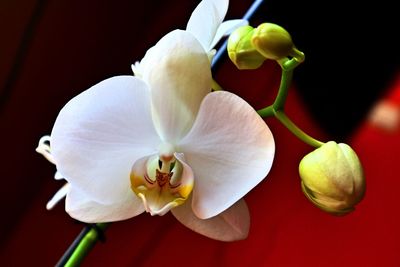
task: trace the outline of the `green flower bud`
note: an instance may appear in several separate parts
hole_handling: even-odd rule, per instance
[[[230,36],[228,40],[228,44],[227,48],[229,57],[233,63],[237,66],[238,69],[256,69],[261,66],[265,59],[253,46],[251,41],[254,28],[250,26],[243,26],[236,29]]]
[[[279,60],[292,54],[294,47],[290,34],[282,27],[278,25],[270,23],[263,23],[255,29],[251,39],[253,45],[257,50],[261,54],[266,58],[275,60]]]
[[[363,199],[365,188],[365,179],[361,163],[353,149],[346,144],[340,143],[339,145],[331,140],[304,157],[301,161],[299,166],[299,170],[302,181],[302,188],[303,192],[311,202],[324,211],[337,215],[343,215],[354,210],[354,206]]]

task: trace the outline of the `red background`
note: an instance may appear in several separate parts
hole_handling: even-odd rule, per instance
[[[147,49],[169,30],[183,28],[197,1],[102,2],[96,1],[41,1],[27,0],[22,3],[15,1],[2,1],[0,7],[0,77],[1,93],[0,122],[3,152],[0,174],[0,206],[2,213],[0,240],[0,261],[2,266],[53,266],[81,230],[82,225],[74,221],[65,213],[63,205],[59,205],[52,211],[45,211],[45,203],[63,183],[52,179],[55,168],[34,151],[40,136],[49,133],[59,110],[69,99],[90,86],[108,77],[121,74],[130,74],[130,64],[142,57]],[[268,178],[246,196],[252,218],[250,233],[247,240],[231,243],[213,241],[188,230],[168,214],[162,217],[152,217],[146,213],[133,219],[113,224],[106,233],[107,243],[97,245],[84,262],[84,266],[346,266],[400,266],[398,256],[400,231],[398,210],[399,164],[397,153],[400,149],[400,132],[388,133],[373,127],[366,121],[360,121],[355,130],[340,140],[351,144],[358,153],[364,165],[367,179],[367,194],[354,213],[344,217],[333,217],[312,206],[302,194],[297,171],[299,160],[312,149],[296,139],[274,119],[266,119],[276,139],[276,159]],[[280,78],[279,67],[273,62],[268,62],[258,71],[238,71],[226,60],[215,76],[224,88],[240,95],[257,108],[270,104],[274,97]],[[337,137],[322,128],[307,108],[297,88],[292,88],[287,105],[287,112],[291,118],[310,134],[322,140],[329,140]],[[240,17],[252,1],[232,1],[228,17]],[[349,115],[354,107],[346,106]],[[300,71],[301,76],[314,74]],[[333,104],[326,98],[327,106]],[[389,98],[399,94],[392,93]]]

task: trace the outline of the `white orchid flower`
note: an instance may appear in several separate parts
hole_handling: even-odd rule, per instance
[[[246,238],[249,226],[249,212],[242,197],[267,175],[271,167],[274,154],[274,142],[271,132],[252,107],[239,97],[227,92],[210,93],[211,83],[210,63],[206,47],[214,42],[206,41],[205,34],[195,34],[194,22],[189,21],[188,28],[193,32],[176,30],[168,34],[147,52],[140,65],[140,77],[126,76],[116,76],[101,82],[71,100],[60,112],[52,132],[52,160],[69,184],[59,195],[67,193],[66,210],[72,217],[85,222],[107,222],[127,219],[146,211],[153,215],[162,215],[170,211],[182,223],[196,232],[218,240],[228,241]],[[226,11],[215,12],[213,22],[220,23]],[[202,10],[202,3],[212,4],[215,10],[221,10],[222,5],[216,7],[213,1],[203,1],[193,14]]]
[[[200,43],[193,36],[184,31],[176,30],[163,37],[146,57],[147,64],[143,71],[143,78],[128,76],[113,77],[101,82],[74,98],[61,111],[52,130],[52,154],[59,170],[70,184],[66,202],[66,210],[73,217],[84,222],[101,222],[127,219],[146,211],[152,214],[164,214],[170,210],[179,221],[194,230],[212,238],[226,241],[244,238],[247,234],[249,223],[248,211],[244,202],[239,200],[266,176],[272,164],[274,152],[274,142],[270,130],[252,107],[239,97],[227,92],[210,92],[211,84],[210,63]]]
[[[238,27],[249,24],[247,20],[240,19],[230,20],[222,22],[226,14],[230,0],[204,0],[196,7],[189,20],[186,30],[195,36],[196,38],[201,44],[208,56],[210,61],[211,62],[215,52],[212,48],[220,41],[222,37],[229,34]],[[41,154],[52,163],[55,164],[54,160],[51,154],[49,144],[50,140],[50,136],[44,136],[39,140],[39,145],[36,151]],[[51,199],[46,205],[47,209],[51,209],[66,196],[69,186],[65,186],[60,189]],[[131,67],[135,76],[142,77],[142,67],[146,58],[141,62],[136,62]],[[63,178],[61,174],[57,171],[54,177],[58,180]],[[151,53],[151,49],[149,49],[147,53]]]
[[[228,35],[237,28],[248,24],[248,20],[238,19],[230,20],[223,22],[223,20],[227,12],[229,4],[229,0],[205,0],[200,2],[192,14],[187,24],[186,31],[194,35],[196,39],[200,42],[205,52],[208,56],[211,63],[214,53],[213,48],[224,36]],[[50,140],[50,136],[44,136],[39,140],[39,145],[36,151],[41,154],[52,163],[55,164],[54,160],[51,154],[49,144]],[[66,195],[68,187],[63,187],[57,192],[47,204],[47,209],[52,209]],[[131,66],[135,76],[142,77],[142,67],[147,57],[144,58],[141,63],[137,62]],[[63,178],[61,174],[57,171],[54,177],[58,180]],[[147,53],[151,54],[151,49],[149,49]]]

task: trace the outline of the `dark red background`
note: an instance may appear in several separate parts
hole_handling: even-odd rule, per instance
[[[84,266],[356,266],[400,266],[398,258],[400,230],[400,218],[398,205],[400,132],[388,133],[373,127],[363,119],[370,105],[383,95],[385,87],[395,89],[390,83],[397,69],[390,64],[380,65],[381,61],[371,61],[371,65],[351,64],[356,61],[335,58],[326,76],[314,76],[321,73],[318,59],[327,55],[320,49],[312,50],[318,40],[307,27],[301,32],[294,18],[290,17],[282,22],[300,41],[299,48],[307,52],[306,63],[295,73],[299,86],[290,92],[286,110],[294,121],[315,137],[325,140],[346,141],[357,151],[364,165],[367,178],[367,192],[364,200],[353,213],[345,217],[333,217],[313,207],[301,193],[297,169],[299,160],[312,149],[296,139],[274,119],[266,120],[275,136],[277,153],[273,168],[267,179],[246,196],[252,218],[250,234],[247,240],[231,243],[224,243],[207,239],[188,230],[168,214],[162,217],[154,217],[144,214],[130,220],[113,224],[107,232],[107,242],[96,246],[84,262]],[[2,1],[0,5],[0,95],[0,122],[3,152],[0,173],[0,206],[2,213],[0,237],[0,261],[2,266],[53,266],[83,226],[72,220],[60,204],[54,211],[45,211],[45,203],[63,183],[52,180],[55,168],[34,151],[40,136],[49,133],[59,110],[69,99],[90,86],[108,77],[121,74],[130,74],[130,64],[142,57],[147,49],[169,30],[183,27],[198,1],[107,1]],[[226,60],[215,76],[224,88],[240,95],[258,109],[273,101],[280,80],[279,67],[273,62],[268,62],[258,71],[238,71]],[[228,17],[240,17],[252,1],[232,1]],[[317,80],[326,94],[312,90]],[[348,81],[352,66],[357,66],[353,80]],[[272,2],[273,9],[282,17],[285,13]],[[350,94],[346,84],[360,84]],[[255,21],[273,19],[260,13]],[[343,84],[343,88],[332,91],[331,85]],[[337,41],[337,35],[326,33],[323,38],[331,37]],[[307,20],[307,13],[295,18]],[[293,16],[295,11],[284,7]],[[342,53],[352,54],[342,47]],[[309,80],[311,89],[304,86]],[[340,66],[344,70],[335,73]],[[348,105],[351,99],[355,105]],[[264,9],[268,12],[268,2]]]

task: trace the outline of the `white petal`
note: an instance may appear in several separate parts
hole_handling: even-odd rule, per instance
[[[237,19],[233,20],[229,20],[224,22],[219,26],[214,38],[210,46],[210,50],[211,49],[221,40],[221,38],[230,34],[236,29],[239,27],[243,26],[248,25],[248,21],[246,20],[240,19]]]
[[[189,131],[192,126],[202,100],[211,90],[211,76],[210,63],[207,55],[203,50],[200,44],[191,34],[180,30],[175,30],[165,36],[152,48],[147,52],[141,63],[141,67],[143,78],[149,86],[151,91],[153,118],[156,128],[163,140],[169,143],[173,143],[181,138]]]
[[[205,219],[219,214],[241,198],[254,187],[269,173],[273,160],[275,147],[273,137],[268,127],[252,107],[239,97],[228,92],[212,92],[204,99],[194,126],[182,142],[180,147],[185,156],[187,162],[191,167],[195,175],[195,182],[192,209],[199,218]]]
[[[57,119],[52,132],[52,153],[57,163],[57,169],[71,185],[77,188],[99,203],[108,204],[120,201],[130,189],[129,175],[133,163],[142,156],[155,153],[160,142],[152,124],[149,91],[144,83],[139,79],[132,76],[118,76],[103,81],[82,93],[70,101],[61,111]]]
[[[67,195],[66,202],[66,210],[70,216],[80,221],[88,223],[109,222],[123,220],[133,217],[140,214],[145,210],[140,200],[132,192],[125,194],[121,201],[109,204],[108,205],[99,203],[91,199],[79,190],[72,187]]]
[[[131,65],[132,73],[133,71],[134,76],[142,78],[140,77],[142,77],[141,70],[141,66],[139,61],[136,61],[135,63]]]
[[[56,164],[52,155],[50,145],[51,137],[48,135],[41,137],[39,141],[38,146],[35,151],[41,154],[50,162],[54,164]]]
[[[213,40],[219,26],[222,22],[226,14],[229,4],[229,0],[202,0],[193,12],[189,20],[187,25],[186,30],[191,33],[199,40],[203,47],[207,52],[212,48],[211,44]]]
[[[222,241],[232,241],[244,239],[248,236],[248,234],[250,223],[250,215],[245,201],[241,199],[231,207],[220,214],[214,217],[207,219],[199,219],[192,211],[189,200],[186,203],[171,210],[174,216],[184,225],[194,231],[210,238]]]
[[[49,210],[53,209],[67,194],[67,193],[70,189],[70,185],[67,183],[59,189],[54,196],[50,199],[46,205],[46,209]]]
[[[58,171],[57,170],[54,176],[55,179],[58,180],[64,179],[64,176]]]

